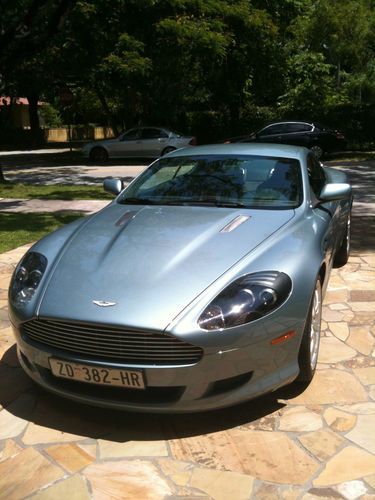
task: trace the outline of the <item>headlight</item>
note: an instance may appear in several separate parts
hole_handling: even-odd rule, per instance
[[[35,252],[29,252],[24,257],[19,264],[12,279],[10,290],[10,298],[12,303],[16,306],[22,306],[26,304],[31,300],[35,293],[41,280],[47,266],[47,258],[40,254]]]
[[[201,315],[198,321],[199,326],[205,330],[219,330],[245,324],[260,318],[266,315],[281,305],[288,297],[291,291],[292,285],[291,279],[286,274],[275,271],[265,271],[246,275],[236,280],[224,289],[206,308]]]

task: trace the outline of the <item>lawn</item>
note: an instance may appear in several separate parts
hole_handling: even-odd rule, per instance
[[[42,199],[59,200],[92,199],[113,199],[113,195],[107,193],[103,190],[102,186],[86,185],[32,185],[13,183],[0,184],[0,198]]]
[[[82,216],[81,213],[0,213],[0,253],[7,251],[22,245],[36,241],[45,235],[60,227],[73,221]]]
[[[34,242],[50,232],[82,216],[82,214],[78,213],[10,213],[0,212],[0,253],[10,250],[24,244]],[[83,185],[71,186],[73,185],[27,185],[15,183],[0,184],[0,198],[42,199],[57,200],[92,199],[113,199],[113,195],[106,193],[101,186]]]

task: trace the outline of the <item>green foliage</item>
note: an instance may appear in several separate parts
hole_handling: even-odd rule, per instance
[[[332,121],[345,109],[367,108],[375,102],[375,12],[373,0],[167,0],[33,0],[3,0],[4,12],[0,20],[0,90],[8,95],[30,95],[52,103],[57,112],[45,108],[46,120],[49,124],[71,121],[83,124],[94,122],[120,129],[139,124],[162,125],[197,134],[200,140],[214,141],[224,137],[246,133],[276,118],[303,116],[307,118],[327,117]],[[70,107],[59,102],[60,89],[67,87],[74,93],[74,101]]]
[[[49,103],[45,103],[39,108],[39,113],[42,119],[42,125],[45,127],[56,128],[62,126],[63,124],[61,116],[58,110]]]
[[[375,20],[373,3],[369,0],[319,0],[311,4],[310,8],[302,15],[296,18],[292,25],[291,30],[295,37],[298,48],[302,46],[305,50],[323,53],[326,62],[335,68],[335,82],[338,91],[343,83],[343,76],[355,74],[366,73],[369,62],[373,60],[374,54],[374,34],[373,29]]]
[[[280,108],[290,111],[295,111],[299,109],[303,109],[311,112],[315,110],[319,110],[326,106],[328,100],[333,91],[332,70],[332,66],[326,63],[323,54],[305,51],[292,55],[288,60],[286,81],[288,90],[284,95],[280,96],[279,103]]]

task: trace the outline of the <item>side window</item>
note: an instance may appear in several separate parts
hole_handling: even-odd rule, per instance
[[[283,125],[279,124],[275,125],[274,125],[267,127],[259,132],[259,136],[266,136],[271,135],[280,134],[285,132],[285,128]]]
[[[299,123],[288,123],[287,126],[287,132],[290,133],[294,133],[303,132],[311,130],[311,126],[307,125],[309,124]]]
[[[303,124],[303,130],[307,132],[311,132],[312,131],[314,127],[311,125],[307,124]]]
[[[126,141],[130,140],[134,140],[139,139],[140,135],[140,133],[139,129],[131,129],[123,135],[121,140]]]
[[[163,130],[154,128],[144,128],[142,131],[142,139],[152,139],[168,137],[168,136]]]
[[[308,158],[308,172],[309,182],[312,189],[315,195],[319,197],[321,191],[325,183],[326,183],[326,179],[324,171],[317,159],[313,156],[311,154]]]

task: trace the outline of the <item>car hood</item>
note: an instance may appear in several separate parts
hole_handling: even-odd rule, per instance
[[[163,330],[193,300],[222,274],[276,231],[294,216],[294,211],[243,210],[209,207],[131,206],[113,203],[86,222],[68,239],[52,267],[39,306],[39,317],[56,318],[130,326],[137,328]],[[232,230],[223,232],[222,229],[239,216],[250,217]],[[112,303],[97,305],[93,301]]]

